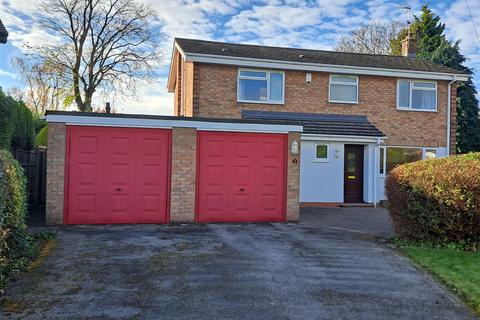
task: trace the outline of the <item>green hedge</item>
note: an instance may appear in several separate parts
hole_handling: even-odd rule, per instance
[[[48,134],[48,127],[43,127],[37,135],[36,138],[36,145],[39,146],[47,146]]]
[[[13,149],[17,148],[30,150],[34,145],[35,141],[35,121],[32,113],[24,103],[19,101],[14,100],[11,96],[6,95],[0,88],[0,148],[7,149]]]
[[[27,263],[25,256],[28,256],[30,251],[28,238],[25,221],[27,206],[26,178],[20,165],[8,151],[0,149],[0,289],[13,271],[23,269]]]
[[[386,192],[391,216],[396,232],[401,238],[418,241],[430,241],[442,243],[453,242],[458,242],[466,244],[478,244],[480,240],[480,153],[470,153],[465,155],[419,161],[402,165],[391,171],[386,180]]]

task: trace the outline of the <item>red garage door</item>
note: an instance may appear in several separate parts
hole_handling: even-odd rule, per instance
[[[66,223],[71,224],[142,223],[164,223],[168,222],[169,176],[170,148],[171,134],[170,130],[73,126],[68,128],[68,141],[67,159],[68,163]]]
[[[285,221],[286,163],[287,142],[286,135],[278,134],[263,134],[210,132],[199,132],[198,144],[198,162],[197,221],[202,222],[259,221]]]

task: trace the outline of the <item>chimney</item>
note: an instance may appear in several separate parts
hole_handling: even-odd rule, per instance
[[[404,56],[410,58],[415,58],[416,56],[416,47],[417,45],[416,40],[410,33],[410,28],[408,31],[407,37],[403,40],[401,42],[401,47],[402,45],[401,52],[402,56]]]
[[[108,102],[106,103],[105,112],[108,114],[112,113],[111,112],[110,102]]]

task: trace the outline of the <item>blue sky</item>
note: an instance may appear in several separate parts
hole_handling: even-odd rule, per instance
[[[331,49],[340,36],[370,21],[386,22],[393,19],[404,20],[410,17],[399,6],[408,5],[417,13],[426,1],[447,25],[447,36],[451,39],[461,39],[461,51],[469,58],[468,65],[480,74],[480,41],[477,37],[464,0],[431,1],[344,0],[277,1],[211,0],[138,0],[150,5],[157,10],[163,22],[162,31],[167,35],[163,46],[166,58],[159,71],[160,76],[155,82],[141,84],[139,88],[139,100],[116,99],[110,98],[119,111],[133,113],[173,114],[173,97],[166,89],[166,80],[173,37],[186,37],[234,42],[323,49]],[[0,47],[0,86],[6,88],[23,86],[11,64],[12,57],[23,55],[25,45],[51,41],[50,37],[32,23],[36,8],[31,0],[0,0],[0,16],[10,33],[9,43]],[[480,32],[480,0],[468,0],[475,24]],[[480,81],[474,79],[479,89]],[[103,106],[103,101],[98,100],[98,104]]]

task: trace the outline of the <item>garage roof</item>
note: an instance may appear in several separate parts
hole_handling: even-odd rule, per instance
[[[304,128],[304,133],[312,134],[331,135],[354,136],[377,137],[386,137],[383,133],[371,123],[368,120],[367,116],[359,115],[320,114],[312,113],[280,112],[250,110],[242,110],[242,115],[243,119],[256,120],[285,121],[287,120],[295,122]]]
[[[45,112],[47,122],[52,122],[65,123],[69,125],[111,126],[122,127],[155,128],[172,128],[176,127],[191,128],[195,128],[199,130],[253,132],[302,132],[303,128],[297,121],[292,121],[289,119],[280,120],[258,119],[237,119],[185,117],[168,116],[133,114],[112,114],[87,112],[57,111],[47,111]]]

